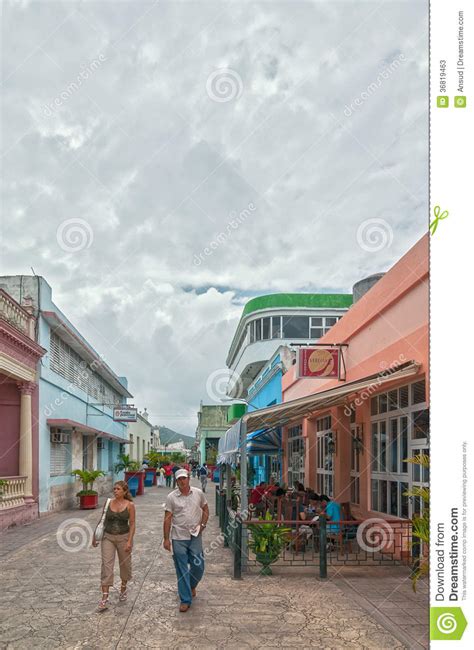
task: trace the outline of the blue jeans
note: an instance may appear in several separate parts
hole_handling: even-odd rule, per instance
[[[177,576],[178,590],[181,603],[190,605],[192,600],[191,589],[195,589],[202,578],[204,571],[204,558],[202,548],[202,533],[198,537],[193,537],[189,540],[172,540],[173,556]]]

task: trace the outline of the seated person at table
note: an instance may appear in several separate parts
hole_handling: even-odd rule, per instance
[[[276,483],[277,488],[274,493],[274,496],[279,497],[283,496],[286,494],[286,490],[285,489],[281,487],[279,483]]]
[[[331,499],[325,495],[321,495],[321,501],[325,507],[324,513],[328,522],[332,521],[337,522],[333,524],[329,523],[327,524],[327,532],[332,534],[339,533],[340,529],[340,524],[339,522],[343,519],[341,505],[337,502]]]
[[[249,502],[255,511],[259,514],[263,514],[265,507],[262,499],[265,493],[266,485],[263,480],[259,485],[252,489]]]

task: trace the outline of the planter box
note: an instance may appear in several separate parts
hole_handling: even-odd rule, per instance
[[[139,480],[138,476],[134,475],[132,476],[131,476],[127,479],[127,483],[132,497],[136,497],[139,485]]]
[[[157,468],[149,468],[145,470],[145,487],[149,487],[153,486],[157,484],[156,469]]]
[[[128,484],[130,478],[136,477],[138,480],[138,486],[136,496],[140,496],[144,494],[145,488],[145,483],[144,485],[145,477],[145,471],[135,471],[131,472],[125,471],[125,479]]]
[[[98,504],[98,496],[97,494],[95,495],[83,495],[79,497],[80,501],[80,509],[93,509],[97,508]]]

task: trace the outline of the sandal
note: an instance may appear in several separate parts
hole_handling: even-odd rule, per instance
[[[104,611],[108,609],[109,599],[109,594],[105,592],[103,592],[101,601],[99,603],[98,607],[98,611]]]
[[[124,602],[126,601],[128,596],[127,591],[127,586],[122,592],[122,586],[119,596],[119,600],[120,602]]]

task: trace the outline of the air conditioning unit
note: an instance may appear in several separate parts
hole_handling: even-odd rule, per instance
[[[50,439],[51,443],[58,444],[68,444],[70,441],[70,432],[65,432],[59,429],[55,428],[51,428],[50,435]]]

